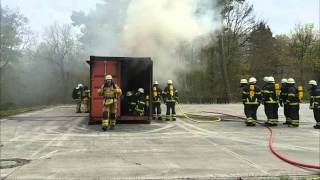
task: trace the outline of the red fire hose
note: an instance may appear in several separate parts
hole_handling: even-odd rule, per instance
[[[274,148],[273,144],[274,138],[275,140],[275,135],[271,127],[264,126],[265,127],[269,130],[270,134],[269,141],[269,147],[273,154],[275,155],[282,160],[290,164],[301,167],[317,169],[320,169],[320,165],[314,165],[306,164],[293,160],[291,160],[286,157],[280,153]],[[217,112],[210,112],[204,111],[207,113],[211,113],[225,115],[239,118],[244,119],[243,117],[233,115]],[[263,123],[257,123],[259,124],[263,126],[262,124]]]

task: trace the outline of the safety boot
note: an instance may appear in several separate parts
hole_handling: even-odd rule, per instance
[[[162,120],[162,117],[160,116],[158,116],[158,120]]]
[[[286,121],[282,124],[285,125],[289,125],[291,121],[291,119],[290,118],[286,118]]]
[[[316,129],[320,129],[320,125],[317,124],[313,126],[315,130]]]
[[[102,129],[103,131],[107,131],[110,125],[110,121],[107,119],[102,119]]]
[[[102,129],[103,131],[107,131],[108,130],[108,126],[103,126]]]
[[[291,120],[289,124],[288,123],[288,127],[299,127],[299,120]]]

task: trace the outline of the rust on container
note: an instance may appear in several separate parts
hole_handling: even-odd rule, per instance
[[[137,91],[138,88],[144,88],[146,95],[150,96],[151,94],[153,67],[153,63],[151,59],[147,57],[143,58],[133,57],[112,57],[90,56],[90,61],[86,61],[90,64],[90,89],[92,93],[91,98],[91,109],[90,113],[89,124],[94,124],[101,123],[103,104],[103,97],[98,95],[98,90],[104,83],[104,77],[108,74],[112,75],[114,82],[119,85],[122,90],[123,94],[120,98],[118,102],[118,108],[117,113],[118,121],[126,122],[130,121],[150,123],[151,115],[152,104],[153,103],[149,102],[150,106],[149,111],[145,116],[136,116],[130,115],[126,109],[127,108],[123,102],[124,100],[124,94],[128,91]]]

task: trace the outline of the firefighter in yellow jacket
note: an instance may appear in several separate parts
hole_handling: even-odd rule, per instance
[[[112,80],[112,76],[110,75],[106,75],[105,78],[105,82],[98,91],[99,95],[104,97],[103,104],[102,125],[103,132],[109,129],[114,129],[116,124],[117,101],[120,96],[122,92],[119,86]]]

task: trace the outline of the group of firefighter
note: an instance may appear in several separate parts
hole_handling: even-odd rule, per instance
[[[74,88],[72,94],[72,98],[75,100],[76,104],[76,113],[82,113],[80,112],[88,113],[90,110],[90,99],[91,95],[88,86],[80,84],[78,84],[77,87]],[[83,111],[81,111],[81,106],[83,103]]]
[[[284,115],[286,120],[283,124],[287,125],[290,127],[299,127],[299,115],[300,103],[303,96],[303,86],[298,86],[297,88],[294,78],[284,79],[281,80],[281,86],[275,83],[274,77],[264,77],[264,85],[261,89],[257,84],[257,78],[251,77],[249,81],[245,79],[241,79],[240,84],[242,96],[242,100],[244,105],[244,110],[246,117],[245,122],[247,126],[255,126],[257,119],[257,110],[261,103],[264,105],[264,110],[267,117],[267,122],[266,120],[265,125],[270,126],[278,126],[278,114],[279,104],[284,110]],[[320,88],[315,80],[310,80],[308,84],[309,84],[310,88],[309,90],[310,94],[310,109],[312,109],[314,113],[314,117],[316,121],[315,129],[320,129]]]
[[[113,80],[111,75],[106,75],[104,83],[98,91],[98,94],[104,98],[103,103],[102,126],[103,131],[110,129],[114,129],[116,124],[116,120],[117,102],[122,93],[121,89]],[[166,103],[167,109],[166,116],[166,120],[170,122],[170,114],[174,122],[176,119],[175,105],[178,100],[178,92],[175,88],[172,80],[168,80],[167,87],[162,91],[157,81],[154,82],[152,88],[152,103],[153,119],[161,120],[161,105],[162,101]],[[132,113],[132,115],[141,116],[148,115],[149,108],[149,104],[150,100],[148,95],[145,95],[143,88],[139,88],[137,92],[129,91],[127,92],[125,97],[128,108],[129,113]]]

